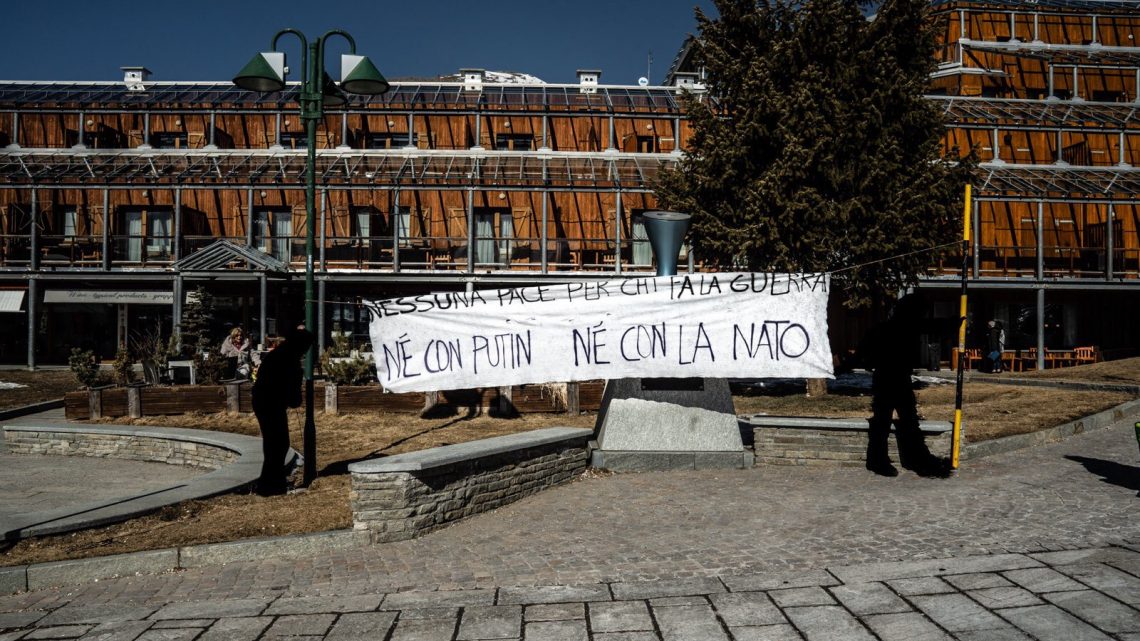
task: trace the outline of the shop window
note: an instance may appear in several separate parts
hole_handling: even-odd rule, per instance
[[[503,151],[528,151],[534,149],[534,136],[531,134],[496,134],[495,139],[495,149]]]
[[[278,259],[286,262],[290,261],[293,230],[292,212],[288,210],[262,210],[254,212],[253,227],[253,233],[254,247]]]

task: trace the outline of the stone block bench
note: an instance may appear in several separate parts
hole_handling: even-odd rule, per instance
[[[373,542],[386,542],[410,539],[460,519],[497,508],[544,489],[570,480],[586,469],[588,458],[587,444],[594,430],[574,428],[548,428],[353,463],[349,467],[351,478],[351,502],[355,529],[370,531]]]
[[[189,480],[173,482],[137,496],[126,496],[33,513],[16,515],[0,523],[0,540],[11,540],[71,531],[123,521],[183,501],[237,491],[251,486],[259,476],[262,461],[261,442],[259,438],[227,433],[175,428],[109,426],[90,425],[79,426],[36,421],[25,425],[4,425],[2,429],[5,448],[9,454],[100,457],[162,463],[200,468],[207,471]]]
[[[865,461],[869,423],[867,419],[786,417],[763,415],[750,415],[739,419],[753,430],[755,464],[790,465],[823,465],[862,466]],[[920,427],[932,452],[937,455],[946,456],[950,455],[950,441],[951,423],[946,421],[920,421]],[[889,451],[893,460],[898,461],[896,440],[892,437],[889,441]]]

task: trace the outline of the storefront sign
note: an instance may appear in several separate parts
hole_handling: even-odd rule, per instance
[[[372,313],[370,331],[379,379],[383,387],[396,392],[442,390],[549,382],[634,377],[762,377],[829,378],[833,376],[827,325],[828,276],[824,274],[713,273],[573,283],[498,290],[441,293],[365,302]]]
[[[123,304],[174,305],[174,294],[169,291],[138,291],[78,290],[46,290],[44,298],[44,303]]]

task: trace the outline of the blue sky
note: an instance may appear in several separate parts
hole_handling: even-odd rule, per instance
[[[154,71],[154,80],[228,80],[256,51],[267,50],[274,33],[289,26],[314,37],[332,28],[346,29],[357,40],[357,51],[369,56],[389,78],[433,77],[467,67],[530,73],[548,82],[576,82],[575,69],[602,69],[603,84],[634,84],[647,73],[647,54],[652,51],[652,82],[660,83],[687,33],[695,32],[694,5],[712,14],[712,0],[490,0],[482,2],[457,0],[356,1],[338,0],[280,0],[271,2],[201,0],[193,2],[118,0],[19,0],[4,5],[7,26],[0,42],[0,80],[120,80],[120,66],[143,65]],[[346,50],[342,40],[336,40],[326,59],[334,76],[340,73],[336,55]],[[299,66],[297,39],[282,39],[290,66]]]

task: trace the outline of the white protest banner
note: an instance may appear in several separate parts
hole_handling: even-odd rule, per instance
[[[829,277],[825,274],[712,273],[555,284],[513,289],[440,293],[365,302],[372,314],[370,330],[379,382],[392,392],[425,391],[633,377],[706,377],[731,378],[774,377],[818,378],[834,376],[826,323]]]

